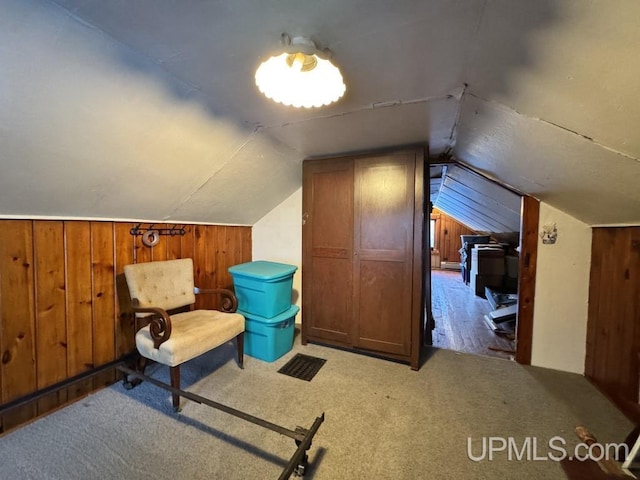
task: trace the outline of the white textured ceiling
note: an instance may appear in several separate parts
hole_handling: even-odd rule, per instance
[[[434,158],[443,153],[591,224],[640,223],[640,3],[634,0],[322,0],[216,0],[0,0],[0,216],[45,216],[252,224],[301,186],[301,163],[305,157],[427,142]],[[260,95],[252,80],[258,63],[276,51],[281,32],[310,36],[331,50],[346,79],[347,93],[341,101],[327,108],[300,111],[275,104]]]

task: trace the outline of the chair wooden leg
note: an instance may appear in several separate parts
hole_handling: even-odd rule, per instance
[[[236,342],[238,358],[238,363],[240,368],[243,369],[244,343],[244,332],[241,332],[236,338]]]
[[[148,363],[148,359],[139,355],[133,365],[128,366],[140,374],[144,374],[145,369]],[[128,375],[124,375],[123,381],[123,385],[125,389],[129,390],[142,383],[142,379],[136,377],[130,380]]]
[[[135,370],[141,374],[144,374],[144,372],[148,363],[148,359],[147,358],[140,355],[138,358],[137,364]]]
[[[180,365],[171,367],[170,368],[171,386],[176,389],[180,389]],[[175,411],[180,411],[180,395],[172,393],[172,401],[173,407]]]

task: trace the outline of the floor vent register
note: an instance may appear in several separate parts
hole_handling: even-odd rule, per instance
[[[312,379],[324,364],[327,360],[320,358],[298,353],[282,367],[277,372],[296,378],[307,381],[311,381]]]

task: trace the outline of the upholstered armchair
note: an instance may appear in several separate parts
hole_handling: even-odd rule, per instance
[[[244,317],[236,312],[237,300],[233,292],[225,289],[200,290],[194,285],[193,262],[191,258],[133,264],[124,266],[124,273],[132,302],[132,308],[135,315],[135,341],[137,349],[142,358],[138,369],[142,374],[148,359],[170,367],[171,386],[180,389],[180,365],[235,338],[239,366],[243,369],[243,346],[245,323]],[[197,294],[215,294],[222,295],[221,310],[212,310],[194,309]],[[179,395],[172,392],[173,409],[179,410]]]

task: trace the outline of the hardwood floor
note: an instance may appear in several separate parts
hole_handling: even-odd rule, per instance
[[[515,342],[501,335],[494,333],[484,320],[484,315],[493,310],[487,299],[476,296],[469,286],[464,283],[459,271],[441,270],[433,269],[431,274],[432,292],[432,310],[435,326],[432,332],[433,346],[468,353],[505,358],[510,358],[514,355],[507,352],[515,350]]]

